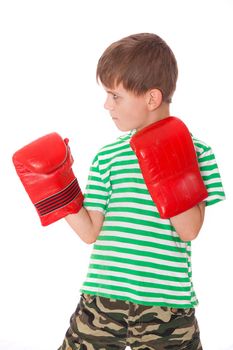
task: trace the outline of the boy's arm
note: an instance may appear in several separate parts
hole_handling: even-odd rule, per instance
[[[137,133],[131,139],[131,145],[137,156],[144,180],[162,218],[169,219],[182,240],[187,241],[194,239],[199,232],[203,223],[205,203],[201,202],[209,196],[200,173],[200,171],[193,142],[189,131],[184,123],[176,117],[169,117],[148,126]]]
[[[51,133],[40,138],[32,142],[16,152],[13,156],[13,162],[20,179],[23,184],[39,215],[42,225],[46,226],[62,218],[64,218],[83,241],[89,244],[95,242],[103,223],[104,215],[99,210],[88,211],[83,206],[83,196],[77,180],[72,170],[73,159],[68,144],[68,139],[63,140],[57,133]]]
[[[190,241],[196,238],[201,228],[204,221],[205,209],[205,202],[201,202],[192,208],[186,211],[171,218],[170,219],[170,220],[176,231],[180,237],[183,241]]]
[[[100,231],[104,220],[104,216],[101,211],[93,210],[88,211],[83,206],[79,212],[75,214],[71,214],[65,217],[66,221],[85,243],[90,244],[94,243],[99,234]]]

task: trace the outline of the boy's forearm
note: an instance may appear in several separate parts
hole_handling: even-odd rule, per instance
[[[94,243],[99,234],[100,231],[102,226],[103,220],[104,217],[102,213],[97,211],[89,211],[82,207],[80,211],[76,214],[69,214],[69,215],[65,217],[66,221],[85,243],[90,244]]]
[[[178,215],[171,218],[170,219],[170,220],[176,231],[179,235],[182,240],[185,241],[190,241],[196,238],[202,226],[204,219],[205,206],[205,202],[200,203],[194,207]]]

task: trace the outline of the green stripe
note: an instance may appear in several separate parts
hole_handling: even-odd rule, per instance
[[[112,198],[110,199],[110,203],[136,203],[140,204],[145,205],[155,206],[154,202],[152,200],[148,200],[144,199],[131,197],[126,197],[128,198]]]
[[[156,222],[152,222],[147,220],[137,219],[129,217],[112,216],[108,215],[105,219],[105,222],[113,221],[114,222],[121,222],[133,224],[146,226],[147,227],[151,227],[155,228],[155,227],[159,228],[171,230],[171,226],[170,225],[162,224]]]
[[[105,149],[102,149],[99,153],[99,157],[108,155],[109,154],[110,154],[120,151],[124,150],[129,149],[129,144],[125,144],[127,145],[122,145],[119,147],[115,147],[111,149],[108,149],[110,150],[103,148]],[[109,147],[117,145],[122,144],[122,140],[119,141],[115,143],[109,144],[111,145],[106,146],[106,148]]]
[[[87,190],[94,190],[106,192],[106,187],[105,187],[98,185],[92,185],[90,184],[86,186]]]
[[[206,184],[206,187],[209,188],[216,188],[217,187],[222,188],[222,184],[219,182],[215,182],[217,183]]]
[[[190,282],[189,278],[187,277],[179,277],[179,278],[174,276],[164,275],[156,273],[145,271],[136,270],[134,266],[132,266],[132,269],[125,268],[117,266],[107,266],[96,264],[91,263],[89,267],[92,269],[97,269],[107,271],[112,271],[137,276],[148,278],[152,278],[157,279],[164,281],[169,281],[181,283],[186,283]]]
[[[112,231],[128,233],[142,236],[151,237],[154,239],[156,238],[161,240],[165,240],[175,242],[181,242],[180,238],[178,237],[174,237],[169,235],[165,235],[160,233],[152,232],[143,230],[135,229],[128,227],[114,226],[116,227],[108,226],[104,225],[101,230],[102,231]]]
[[[217,199],[206,201],[206,206],[209,206],[219,202],[222,201],[223,198],[217,198]]]
[[[93,202],[86,202],[85,200],[84,205],[84,207],[96,207],[100,208],[105,209],[105,204],[101,203],[103,204],[99,203],[95,203],[97,202],[91,203]]]
[[[92,199],[90,198],[94,199],[98,199],[106,201],[108,197],[104,195],[95,194],[93,193],[94,194],[88,193],[86,193],[85,196],[86,199]]]
[[[202,171],[210,171],[216,169],[218,169],[216,164],[212,164],[212,165],[201,166],[200,169]]]
[[[186,253],[186,249],[181,247],[175,246],[169,246],[164,244],[160,244],[156,242],[152,242],[143,240],[138,240],[127,238],[116,236],[99,235],[97,239],[97,241],[101,241],[118,242],[132,244],[148,247],[164,250],[172,252],[182,253]]]
[[[94,166],[91,166],[90,171],[95,173],[99,173],[99,171],[98,167]]]
[[[213,154],[209,154],[211,155],[208,155],[198,159],[198,162],[201,163],[208,161],[215,161],[215,156]]]
[[[109,226],[106,224],[105,223],[110,221],[119,222],[127,222],[131,224],[142,225],[143,220],[141,220],[130,218],[120,217],[122,218],[106,216],[105,219],[103,227],[104,231],[106,227],[107,228],[111,227],[115,228],[113,226]],[[175,229],[170,225],[157,223],[159,222],[153,223],[149,221],[145,221],[145,225],[144,226],[156,228],[170,231]],[[141,234],[145,234],[149,231],[142,230],[139,228],[134,229],[133,227],[131,231],[131,229],[130,225],[129,224],[129,229],[130,231],[126,231],[130,233],[135,233],[135,231],[139,232]],[[160,233],[158,238],[161,237],[162,239],[162,235]],[[152,233],[153,236],[154,234],[154,232],[150,232]],[[116,225],[117,227],[119,226],[117,225]],[[173,236],[172,239],[173,241]]]
[[[206,181],[213,179],[220,179],[220,177],[219,173],[215,173],[208,175],[204,175],[203,173],[202,177],[205,182]]]
[[[136,266],[141,266],[153,268],[158,269],[165,271],[170,271],[181,273],[186,273],[187,269],[185,268],[177,267],[173,266],[169,266],[161,264],[144,261],[129,259],[127,257],[127,260],[124,258],[117,257],[104,255],[99,255],[94,253],[91,255],[91,259],[101,260],[114,262],[125,263],[130,264]]]
[[[216,195],[222,197],[224,197],[224,192],[222,191],[211,191],[208,195],[210,196],[208,197]]]
[[[205,152],[207,152],[211,151],[211,148],[210,147],[199,142],[198,141],[198,140],[194,138],[195,147],[196,145],[197,147],[202,149],[203,152],[201,153]]]
[[[162,289],[170,291],[186,292],[190,292],[190,287],[174,286],[170,285],[166,285],[155,283],[143,281],[139,281],[123,277],[119,277],[111,275],[112,274],[106,275],[101,275],[92,273],[88,273],[87,277],[95,279],[99,279],[101,284],[101,280],[113,281],[125,283],[129,283],[132,285],[148,288],[155,288]],[[94,282],[88,282],[91,283],[96,283]]]
[[[112,155],[113,156],[108,158],[102,159],[100,159],[99,162],[101,166],[106,164],[113,160],[113,159],[117,157],[118,160],[120,157],[124,157],[128,156],[132,157],[134,154],[135,153],[131,150],[132,151],[124,152],[120,152],[116,154]],[[126,162],[126,161],[122,159],[122,162]],[[135,160],[134,160],[134,161],[138,162]],[[112,164],[115,165],[115,163]],[[131,160],[126,160],[129,161]]]
[[[147,189],[143,189],[135,187],[129,187],[125,188],[116,188],[113,190],[113,194],[118,193],[133,193],[140,194],[149,195],[149,193]]]
[[[102,179],[100,177],[92,176],[94,175],[89,175],[88,180],[90,181],[94,181],[102,183]]]
[[[128,159],[130,160],[125,160],[117,161],[112,164],[112,167],[119,166],[132,165],[136,165],[134,164],[138,165],[138,160],[136,159],[132,159],[134,160]]]
[[[116,185],[120,184],[131,183],[141,184],[145,184],[144,180],[142,179],[144,178],[139,178],[127,177],[129,178],[115,179],[111,180],[112,185]]]
[[[125,254],[129,254],[137,256],[148,257],[155,259],[169,261],[173,261],[179,263],[187,263],[187,258],[182,258],[173,256],[165,255],[154,252],[147,251],[143,251],[136,249],[129,248],[125,247],[125,248],[108,245],[108,246],[97,245],[99,244],[97,242],[94,247],[96,250],[105,251],[112,251],[121,253]]]

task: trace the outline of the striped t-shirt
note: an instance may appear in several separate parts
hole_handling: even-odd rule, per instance
[[[113,143],[103,147],[95,157],[91,167],[85,194],[84,206],[88,210],[97,210],[103,212],[105,217],[101,231],[94,245],[86,278],[79,292],[117,299],[126,300],[139,304],[187,308],[197,306],[197,300],[192,281],[191,254],[191,242],[185,242],[180,239],[169,219],[161,219],[157,209],[147,189],[135,154],[130,147],[129,141],[134,131],[120,137]],[[224,199],[224,193],[215,157],[210,147],[193,137],[201,173],[208,191],[207,206]]]

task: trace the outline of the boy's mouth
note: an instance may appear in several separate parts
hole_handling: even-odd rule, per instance
[[[114,116],[112,116],[110,117],[114,120],[117,120],[118,118]]]

